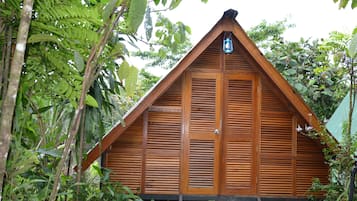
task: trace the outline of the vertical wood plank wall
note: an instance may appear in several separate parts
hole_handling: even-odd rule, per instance
[[[192,63],[187,72],[183,75],[139,118],[124,133],[107,151],[106,167],[112,169],[111,180],[121,182],[137,192],[144,194],[192,194],[251,195],[273,197],[306,197],[306,191],[310,187],[312,178],[318,177],[323,183],[327,183],[328,167],[324,162],[322,148],[317,141],[295,132],[298,123],[305,124],[298,115],[259,69],[236,39],[234,42],[235,52],[230,55],[224,55],[221,50],[222,35]],[[221,137],[210,137],[203,133],[219,127]],[[218,74],[219,79],[213,81],[209,79],[212,74]],[[218,166],[213,162],[214,158],[218,158]],[[208,119],[203,118],[211,114],[212,118]],[[202,90],[198,92],[191,92],[191,90]],[[219,94],[219,98],[215,98],[214,94]],[[216,118],[222,119],[218,124]],[[192,186],[191,190],[186,186]],[[207,77],[200,75],[211,75]]]

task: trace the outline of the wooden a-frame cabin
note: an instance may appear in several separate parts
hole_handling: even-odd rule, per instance
[[[319,121],[302,99],[257,48],[235,19],[235,11],[229,10],[192,50],[144,97],[123,117],[127,126],[117,125],[88,153],[88,158],[81,164],[84,170],[95,160],[101,156],[103,166],[112,170],[110,180],[121,182],[140,194],[144,199],[165,200],[304,200],[313,178],[319,178],[321,182],[327,183],[328,167],[325,163],[321,145],[318,140],[311,139],[298,129],[306,125],[318,130],[320,126]],[[225,54],[222,50],[222,45],[225,35],[231,35],[234,48],[233,54]]]

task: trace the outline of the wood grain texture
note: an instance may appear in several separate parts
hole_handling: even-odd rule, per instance
[[[133,188],[141,190],[141,193],[165,195],[231,195],[277,197],[304,197],[313,177],[319,177],[323,182],[327,182],[328,168],[324,163],[322,148],[317,142],[296,132],[296,125],[309,123],[306,118],[311,111],[269,62],[265,59],[236,22],[223,19],[212,30],[151,92],[125,117],[126,127],[118,125],[103,139],[102,146],[96,146],[89,154],[86,165],[95,159],[103,150],[108,149],[106,166],[113,169],[112,180],[119,180]],[[223,31],[232,31],[235,49],[234,54],[226,55],[221,52]],[[317,129],[318,121],[313,114],[311,124]],[[215,128],[219,131],[218,135],[214,134]]]
[[[170,88],[153,103],[153,106],[181,106],[181,89],[182,85],[181,82],[181,78],[178,79],[178,80],[174,82]]]
[[[111,181],[120,181],[124,185],[129,186],[135,193],[136,191],[140,192],[141,187],[142,165],[142,134],[143,118],[141,117],[136,120],[132,126],[113,144],[111,149],[107,153],[107,168],[111,169],[111,173],[110,178]]]
[[[215,135],[214,132],[216,128],[221,133],[220,123],[221,115],[219,108],[221,107],[221,84],[222,80],[220,74],[214,73],[202,73],[194,72],[189,75],[190,80],[189,93],[190,94],[189,101],[190,105],[186,108],[188,111],[188,128],[186,137],[187,145],[186,149],[188,154],[187,169],[185,172],[187,189],[183,193],[194,194],[217,194],[218,190],[218,177],[219,161],[220,157],[219,153],[220,135]]]
[[[178,194],[180,185],[180,164],[181,142],[181,117],[181,102],[182,98],[181,93],[181,78],[179,78],[158,100],[154,102],[154,105],[149,108],[148,116],[147,129],[146,151],[145,170],[144,176],[145,180],[144,189],[146,194]]]
[[[261,124],[260,158],[259,181],[259,194],[266,196],[294,196],[294,171],[293,145],[293,134],[292,136],[293,117],[285,105],[281,102],[277,96],[275,96],[271,89],[264,85],[262,89]]]
[[[214,42],[208,46],[206,50],[190,65],[190,70],[194,71],[199,70],[206,70],[204,71],[215,69],[219,69],[221,65],[220,64],[220,58],[222,46],[222,33],[220,36],[216,38]]]
[[[297,145],[296,168],[296,195],[300,197],[305,197],[309,188],[311,187],[312,179],[317,178],[324,184],[328,184],[328,174],[329,168],[327,164],[325,163],[324,156],[322,152],[322,147],[317,140],[313,140],[308,137],[298,133],[297,138]]]
[[[254,76],[226,75],[225,84],[225,100],[224,105],[225,109],[224,116],[223,142],[222,146],[223,152],[223,180],[222,185],[224,186],[222,190],[224,194],[242,194],[247,195],[255,193],[256,180],[255,149],[255,131],[254,127],[256,110],[254,109],[256,104],[255,97],[255,91]]]
[[[224,57],[224,68],[226,71],[230,71],[249,72],[257,72],[257,67],[256,65],[252,65],[247,59],[247,54],[242,46],[235,36],[232,37],[235,51],[231,54],[225,54]]]
[[[242,46],[251,56],[267,76],[271,79],[274,84],[280,91],[289,101],[292,105],[301,115],[307,122],[310,121],[312,126],[319,131],[321,129],[320,122],[316,116],[312,111],[307,104],[305,104],[301,96],[298,95],[295,91],[289,84],[280,74],[276,68],[266,59],[254,43],[250,39],[240,25],[235,21],[226,20],[222,22],[223,29],[227,31],[232,31],[233,35],[238,39]]]

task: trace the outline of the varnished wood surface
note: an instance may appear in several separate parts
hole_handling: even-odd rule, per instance
[[[191,195],[237,195],[275,197],[304,197],[313,177],[319,177],[323,182],[327,182],[328,168],[324,163],[322,148],[317,142],[295,131],[297,124],[310,124],[318,129],[319,123],[308,107],[252,43],[237,23],[222,20],[212,30],[179,64],[125,119],[128,127],[116,126],[103,140],[101,146],[96,146],[90,153],[85,163],[84,170],[103,150],[108,149],[106,166],[113,169],[112,180],[117,180],[145,194],[176,195],[180,194]],[[234,54],[224,55],[221,50],[223,30],[232,31],[235,48]],[[218,136],[213,133],[216,128],[219,132]]]

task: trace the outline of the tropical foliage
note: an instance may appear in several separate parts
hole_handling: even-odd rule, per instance
[[[357,1],[355,0],[333,0],[334,2],[339,4],[339,8],[346,8],[349,3],[351,3],[351,8],[353,9],[357,7]]]
[[[134,45],[138,40],[136,33],[145,16],[146,21],[153,21],[147,12],[148,8],[162,7],[169,10],[177,7],[181,1],[113,0],[62,0],[34,1],[33,10],[29,12],[31,21],[27,21],[30,26],[24,57],[24,65],[20,64],[21,80],[18,87],[8,85],[12,78],[9,73],[13,68],[12,61],[17,31],[21,29],[20,21],[22,9],[27,8],[21,0],[0,1],[0,44],[3,51],[0,52],[1,59],[0,72],[0,103],[8,97],[6,92],[12,87],[17,93],[14,116],[5,114],[4,105],[0,111],[2,120],[10,120],[11,131],[5,135],[7,139],[1,138],[1,144],[11,139],[11,147],[7,150],[1,150],[0,156],[9,156],[0,162],[7,167],[5,177],[0,176],[4,184],[2,200],[134,200],[139,199],[126,187],[108,182],[108,171],[98,168],[85,174],[81,172],[80,163],[87,149],[99,139],[111,125],[122,117],[125,111],[140,97],[151,82],[141,84],[142,90],[137,91],[138,70],[125,60],[129,57],[128,44]],[[161,26],[160,30],[170,36],[174,30],[167,30],[167,26]],[[179,41],[172,41],[166,48],[170,46],[175,47]],[[181,32],[175,37],[184,38],[186,33]],[[157,44],[163,44],[162,38],[156,38]],[[74,173],[73,168],[77,163],[79,172]],[[151,27],[146,27],[148,34]],[[103,190],[98,190],[100,184]],[[187,27],[181,23],[180,27]],[[95,175],[95,179],[90,179]]]
[[[287,27],[292,27],[283,20],[274,24],[270,24],[263,22],[249,31],[250,38],[254,39],[266,56],[304,99],[321,119],[328,119],[332,114],[342,99],[349,90],[352,95],[356,90],[356,63],[355,63],[357,39],[356,35],[352,36],[337,32],[332,32],[328,38],[317,40],[310,40],[302,39],[296,42],[284,41],[283,34]],[[311,198],[314,199],[313,192],[323,191],[326,192],[324,200],[331,201],[347,201],[349,190],[351,170],[352,170],[354,161],[352,156],[357,147],[356,135],[351,134],[351,118],[346,124],[346,128],[344,132],[344,140],[338,144],[325,130],[320,133],[310,133],[311,137],[319,137],[326,146],[325,155],[330,167],[330,184],[321,184],[319,180],[315,180],[311,188]],[[353,104],[349,107],[353,110]]]
[[[352,119],[352,114],[355,109],[355,102],[357,91],[356,84],[357,80],[356,65],[357,40],[356,29],[350,39],[346,42],[348,44],[340,54],[338,54],[343,56],[332,57],[334,61],[339,61],[346,70],[344,72],[345,83],[348,88],[349,94],[349,105],[348,120],[344,123],[343,140],[333,149],[326,149],[326,158],[330,167],[330,178],[329,176],[330,183],[326,185],[322,184],[318,181],[315,181],[312,187],[312,191],[317,190],[323,190],[326,192],[325,196],[325,200],[332,201],[336,200],[339,201],[347,201],[357,200],[355,178],[352,177],[352,169],[357,168],[355,160],[357,147],[357,133],[351,133]],[[345,8],[350,2],[353,10],[357,5],[357,1],[353,0],[352,1],[346,0],[333,0],[339,3],[339,8]],[[319,134],[320,136],[325,135],[326,131]],[[334,44],[339,44],[338,42],[334,41]]]
[[[337,107],[340,101],[344,96],[347,90],[347,72],[345,60],[345,54],[350,36],[339,32],[332,32],[328,38],[319,40],[300,39],[299,41],[295,42],[285,40],[283,35],[285,31],[294,25],[288,24],[285,20],[270,24],[264,21],[248,31],[248,35],[255,41],[265,55],[304,99],[306,103],[310,106],[320,119],[328,119]]]
[[[188,49],[191,45],[188,39],[191,29],[181,22],[172,22],[159,11],[175,9],[180,4],[181,0],[56,0],[2,0],[0,4],[0,86],[1,122],[6,122],[0,126],[0,163],[4,168],[0,170],[0,200],[140,200],[131,190],[117,183],[108,182],[110,171],[94,165],[88,172],[81,172],[80,163],[89,147],[100,139],[113,124],[122,118],[124,113],[159,79],[144,70],[139,71],[126,60],[134,55],[149,59],[149,66],[160,66],[167,68],[177,61]],[[290,25],[283,21],[275,24],[263,23],[253,28],[249,33],[270,60],[311,106],[320,118],[329,118],[343,95],[354,79],[356,39],[348,46],[350,36],[335,31],[325,40],[303,40],[292,42],[284,40],[283,33]],[[354,138],[349,134],[346,139],[348,149],[329,159],[333,169],[330,186],[316,185],[325,189],[332,200],[345,192],[345,187],[352,164],[350,155],[355,149]],[[140,46],[146,43],[147,49],[138,48],[136,53],[130,53],[129,46]],[[145,35],[141,36],[136,33],[142,23]],[[340,6],[345,8],[349,1],[340,0]],[[21,13],[25,8],[31,10],[26,15]],[[17,70],[17,78],[12,75],[13,70]],[[27,42],[22,48],[20,39]],[[78,164],[78,173],[72,169]],[[26,50],[20,55],[17,50]],[[8,104],[5,100],[13,100]],[[5,123],[9,131],[5,131]]]
[[[180,22],[173,23],[167,18],[161,14],[157,12],[157,20],[156,24],[155,37],[148,41],[145,45],[148,45],[147,50],[141,49],[133,54],[149,62],[145,65],[148,67],[160,67],[166,69],[173,67],[176,62],[184,56],[192,45],[188,39],[188,35],[191,34],[191,29],[187,26]]]

